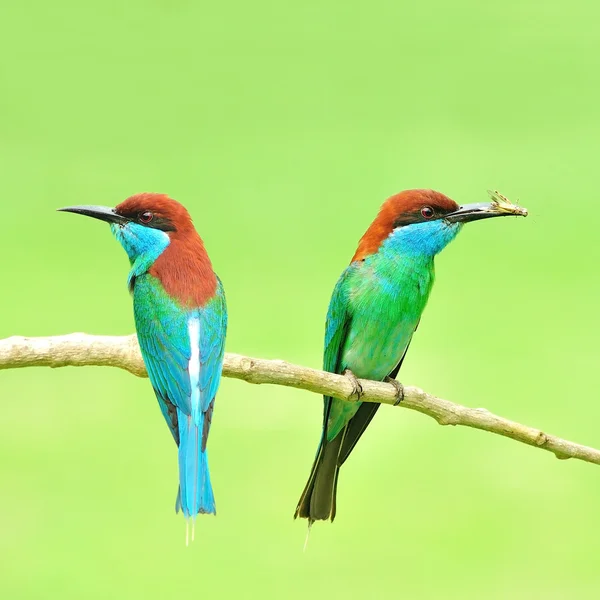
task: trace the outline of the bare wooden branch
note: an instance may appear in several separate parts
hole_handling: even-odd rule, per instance
[[[127,336],[96,336],[78,333],[63,336],[27,338],[17,336],[0,340],[0,369],[17,368],[36,366],[60,367],[69,366],[110,366],[122,368],[138,376],[147,376],[135,335]],[[504,436],[526,444],[552,452],[560,459],[574,458],[600,465],[600,450],[568,441],[496,415],[482,408],[469,408],[431,395],[416,387],[406,386],[400,406],[426,414],[442,425],[461,425]],[[223,373],[225,377],[237,378],[253,384],[274,384],[302,389],[351,401],[356,400],[353,383],[347,377],[292,364],[279,360],[267,360],[228,353],[225,357]],[[367,380],[359,380],[362,387],[362,401],[393,405],[397,400],[397,390],[392,384]]]

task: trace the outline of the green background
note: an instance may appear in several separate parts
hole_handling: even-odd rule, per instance
[[[115,204],[136,191],[165,191],[188,206],[225,286],[230,312],[229,351],[320,366],[325,311],[333,286],[384,198],[404,188],[432,186],[462,203],[486,200],[486,188],[496,188],[531,210],[529,219],[502,219],[470,225],[437,261],[437,284],[401,374],[402,380],[454,401],[481,407],[575,441],[600,447],[598,179],[600,124],[600,10],[596,1],[410,2],[309,0],[304,2],[34,2],[0,7],[0,161],[2,278],[0,336],[133,332],[132,310],[126,287],[127,259],[104,224],[53,210],[71,204]],[[445,428],[417,413],[383,407],[341,475],[336,523],[315,525],[307,553],[302,553],[306,523],[291,520],[318,442],[322,400],[307,392],[224,380],[217,401],[209,452],[219,517],[198,519],[195,545],[186,549],[183,518],[175,516],[176,452],[147,380],[111,368],[3,370],[0,377],[0,596],[4,598],[328,598],[593,599],[600,597],[600,472],[590,464],[566,461],[507,439],[467,429]]]

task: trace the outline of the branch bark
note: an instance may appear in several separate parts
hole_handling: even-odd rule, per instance
[[[68,366],[111,366],[124,369],[137,376],[143,377],[147,375],[135,336],[96,336],[78,333],[61,336],[28,338],[15,336],[0,341],[0,369],[46,366],[54,368]],[[600,450],[568,441],[496,415],[483,408],[471,408],[430,395],[419,388],[405,386],[403,399],[399,406],[420,412],[433,418],[441,425],[461,425],[504,436],[526,444],[552,452],[560,459],[573,458],[600,465]],[[225,357],[223,375],[255,384],[272,384],[292,387],[351,401],[356,400],[354,385],[347,377],[292,364],[279,360],[267,360],[228,353]],[[397,390],[392,384],[367,380],[359,380],[362,387],[361,401],[393,405],[397,399]]]

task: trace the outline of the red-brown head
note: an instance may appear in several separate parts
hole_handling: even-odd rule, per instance
[[[493,198],[493,202],[470,204],[459,206],[456,202],[437,191],[426,189],[414,189],[401,192],[387,199],[382,206],[377,216],[361,239],[352,261],[359,261],[377,252],[385,240],[393,233],[401,229],[404,247],[412,252],[421,252],[428,255],[434,255],[455,237],[462,223],[501,216],[516,215],[526,216],[527,212],[517,207],[508,208],[500,204]]]
[[[164,194],[152,193],[141,193],[128,198],[114,208],[99,206],[81,206],[69,207],[61,210],[85,215],[110,223],[114,234],[123,246],[131,260],[130,286],[134,285],[136,278],[147,272],[160,280],[168,294],[187,307],[201,306],[214,295],[218,283],[202,241],[195,229],[188,211],[179,203]]]
[[[441,218],[460,209],[458,204],[440,192],[426,189],[416,189],[403,191],[388,198],[383,204],[377,216],[361,239],[352,261],[362,260],[368,256],[377,252],[382,243],[396,228]]]
[[[140,193],[130,197],[115,207],[114,213],[124,218],[129,222],[133,222],[147,227],[164,231],[171,237],[178,233],[187,232],[194,229],[191,218],[185,207],[165,194],[155,193]]]
[[[175,233],[186,232],[194,229],[190,216],[185,207],[165,194],[157,193],[139,193],[128,198],[114,208],[94,205],[85,205],[62,208],[57,210],[80,214],[101,220],[122,227],[129,224],[134,224],[165,232],[171,236]]]

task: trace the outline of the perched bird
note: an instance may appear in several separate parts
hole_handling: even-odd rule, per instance
[[[334,289],[327,314],[323,366],[325,371],[347,375],[353,382],[359,399],[361,390],[357,378],[392,382],[398,391],[398,401],[402,400],[402,386],[395,380],[428,299],[434,280],[434,257],[458,234],[464,222],[512,214],[526,215],[526,210],[512,205],[496,192],[491,203],[460,206],[440,192],[425,189],[404,191],[388,199],[382,206],[376,218],[361,239],[350,264],[342,274]],[[309,528],[315,520],[334,520],[336,513],[336,491],[339,471],[380,406],[375,403],[351,402],[324,396],[324,414],[322,435],[310,476],[297,506],[294,517],[308,518]]]
[[[75,206],[58,209],[95,218],[109,223],[112,231],[127,253],[131,266],[128,278],[128,287],[133,296],[134,314],[138,340],[145,365],[163,415],[178,446],[179,482],[176,511],[181,509],[187,521],[192,520],[192,540],[194,531],[193,523],[198,513],[215,513],[215,503],[209,473],[206,448],[216,393],[221,377],[227,321],[227,313],[223,286],[214,271],[202,241],[194,227],[190,215],[182,205],[165,195],[153,193],[142,193],[129,198],[114,208],[98,206]]]

